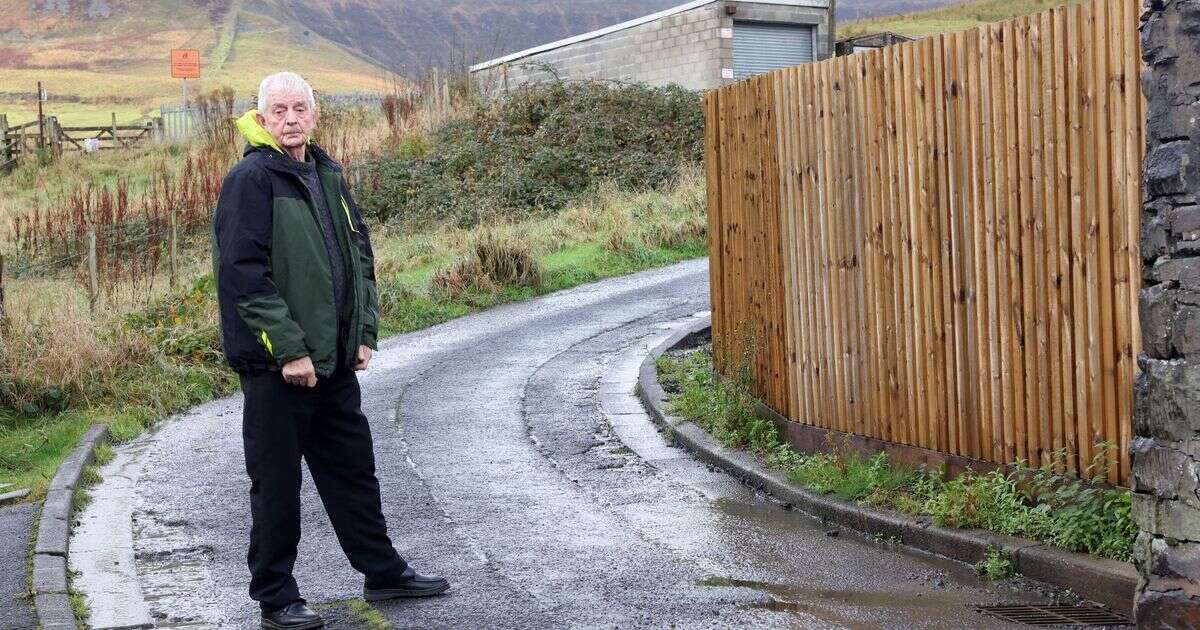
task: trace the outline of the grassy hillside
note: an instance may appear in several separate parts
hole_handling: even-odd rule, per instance
[[[27,10],[0,11],[0,108],[15,124],[33,118],[37,109],[32,97],[39,79],[52,97],[46,109],[68,124],[106,122],[114,110],[123,121],[148,114],[164,102],[179,101],[181,82],[170,77],[168,59],[171,48],[196,48],[202,51],[202,80],[192,83],[193,92],[229,85],[242,94],[250,94],[265,73],[287,67],[301,69],[319,90],[338,91],[377,89],[386,84],[388,71],[319,36],[244,8],[241,0],[223,3],[222,7],[202,6],[188,0],[105,0],[104,11],[91,10],[96,3],[74,1],[68,14],[38,8],[44,3],[29,1]]]
[[[52,97],[47,109],[67,125],[105,123],[115,111],[123,122],[151,114],[162,103],[179,102],[181,83],[169,76],[169,49],[198,48],[202,55],[202,79],[192,86],[193,92],[228,86],[248,96],[264,74],[284,68],[300,70],[320,92],[383,89],[398,72],[414,77],[429,67],[474,61],[607,25],[677,4],[675,0],[438,0],[130,0],[8,0],[0,14],[0,108],[14,124],[33,119],[36,109],[33,93],[40,79]]]
[[[965,30],[988,23],[1001,21],[1054,8],[1058,6],[1078,3],[1084,0],[979,0],[936,9],[891,15],[842,23],[838,30],[840,38],[883,31],[890,31],[913,37],[921,37],[933,34]]]

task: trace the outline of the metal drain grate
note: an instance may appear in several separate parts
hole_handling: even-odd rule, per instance
[[[979,606],[974,609],[978,612],[1007,621],[1033,626],[1111,626],[1132,625],[1132,621],[1105,608],[1082,606],[1050,605],[1021,605],[1001,605]]]

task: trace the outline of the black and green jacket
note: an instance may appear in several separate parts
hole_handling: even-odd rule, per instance
[[[337,367],[339,345],[348,368],[353,366],[359,345],[376,348],[378,312],[372,249],[367,231],[339,166],[316,143],[309,144],[327,202],[334,215],[336,238],[346,264],[349,286],[344,325],[340,328],[330,264],[315,203],[298,174],[286,164],[290,158],[250,112],[237,122],[248,143],[242,158],[225,177],[215,213],[213,262],[218,294],[222,340],[228,364],[238,373],[278,370],[289,361],[309,355],[319,376],[329,376]]]

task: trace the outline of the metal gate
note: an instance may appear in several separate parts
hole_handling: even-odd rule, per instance
[[[735,78],[739,80],[773,70],[815,61],[815,28],[811,25],[746,22],[734,22],[734,66]]]

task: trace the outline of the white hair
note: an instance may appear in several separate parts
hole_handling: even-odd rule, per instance
[[[270,92],[275,90],[300,91],[305,95],[309,107],[315,110],[317,106],[312,87],[298,74],[291,72],[280,72],[266,77],[261,81],[258,91],[258,98],[257,103],[259,111],[265,114],[269,107],[268,97]]]

